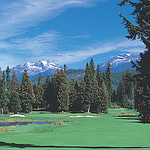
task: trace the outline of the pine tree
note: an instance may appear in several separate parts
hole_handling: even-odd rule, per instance
[[[35,101],[35,96],[34,94],[32,85],[30,79],[29,81],[29,77],[26,68],[22,74],[22,81],[21,85],[20,98],[22,107],[22,111],[26,113],[28,113],[32,111],[32,105]]]
[[[77,92],[75,88],[75,83],[74,79],[71,79],[69,82],[69,110],[72,111],[76,111],[77,105]]]
[[[51,92],[51,85],[50,78],[49,74],[46,78],[44,85],[44,93],[43,98],[45,102],[47,110],[48,109],[50,108],[51,98],[52,98],[50,94]]]
[[[134,2],[130,0],[124,0],[119,3],[120,6],[125,5],[125,3],[129,3],[134,9],[134,10],[131,14],[134,18],[136,22],[136,26],[132,23],[125,17],[121,14],[119,15],[123,18],[123,22],[125,25],[125,29],[126,27],[129,34],[130,35],[126,36],[128,38],[134,40],[137,38],[141,40],[145,45],[147,49],[143,54],[141,52],[140,57],[141,58],[139,61],[133,62],[133,67],[135,67],[138,72],[138,74],[134,76],[137,81],[137,90],[136,94],[139,96],[136,96],[136,105],[137,109],[140,113],[141,118],[141,122],[148,123],[146,122],[150,122],[150,81],[149,83],[150,75],[150,62],[149,64],[150,56],[150,11],[150,1],[148,0],[139,0],[136,2]]]
[[[8,66],[7,65],[6,74],[6,91],[7,99],[8,103],[9,103],[11,96],[12,90],[10,76],[10,70]]]
[[[104,81],[102,81],[102,85],[100,89],[100,91],[101,99],[97,109],[97,112],[106,113],[108,113],[108,104],[109,102],[107,89]]]
[[[2,75],[1,66],[0,68],[0,83],[2,79]]]
[[[34,92],[35,90],[34,94],[35,94],[36,101],[34,105],[36,108],[41,108],[45,107],[45,103],[43,99],[44,92],[42,79],[41,72],[39,75],[38,82],[37,87],[36,85]]]
[[[100,89],[99,84],[97,80],[96,74],[95,65],[93,61],[93,59],[91,59],[90,66],[91,79],[93,87],[93,99],[91,105],[91,111],[94,112],[98,112],[97,107],[98,109],[98,105],[100,102]]]
[[[60,72],[60,76],[61,80],[60,85],[57,96],[58,106],[58,110],[61,111],[68,111],[69,109],[69,100],[68,89],[67,85],[66,72],[66,65],[64,65],[64,70],[61,69]]]
[[[7,91],[10,91],[11,90],[11,86],[10,73],[11,72],[8,66],[7,65],[6,74],[6,85]]]
[[[127,102],[127,95],[126,95],[124,82],[125,81],[121,80],[118,86],[117,91],[117,105],[118,105],[122,107],[126,107],[126,102],[127,104],[126,100]]]
[[[11,82],[11,86],[12,90],[14,90],[19,93],[20,88],[18,78],[15,71],[13,69],[13,72]]]
[[[7,104],[8,104],[6,92],[5,78],[5,72],[3,71],[2,79],[0,85],[0,104],[1,114],[9,112],[8,111]]]
[[[67,111],[69,108],[69,98],[67,84],[65,64],[64,66],[64,71],[63,69],[55,71],[55,72],[52,78],[51,85],[51,91],[50,93],[51,97],[50,110],[53,111]]]
[[[101,87],[102,81],[102,74],[101,73],[99,63],[97,66],[96,76],[98,83],[99,87]]]
[[[68,111],[69,109],[69,96],[67,91],[67,87],[66,84],[62,83],[58,91],[57,99],[58,101],[58,111],[65,112],[63,111]]]
[[[127,96],[128,102],[127,103],[127,107],[131,109],[135,108],[134,107],[135,100],[134,95],[135,95],[134,91],[135,91],[133,80],[132,78],[133,78],[132,74],[129,69],[130,68],[128,68],[125,75],[124,80],[125,92]]]
[[[93,93],[92,82],[90,76],[90,69],[88,64],[87,62],[86,67],[84,79],[85,85],[85,94],[84,99],[83,110],[88,112],[89,114],[91,106],[91,105],[93,98]]]
[[[11,96],[9,104],[9,111],[15,113],[16,113],[21,111],[21,107],[19,95],[14,89],[11,93]]]
[[[76,89],[78,98],[77,99],[78,106],[76,110],[79,111],[83,111],[84,110],[84,106],[85,92],[85,84],[84,80],[80,80],[82,81],[79,81],[78,86]]]
[[[106,72],[105,73],[106,77],[105,82],[108,93],[109,104],[110,106],[112,95],[112,87],[111,74],[111,69],[110,62],[108,62],[107,65]]]

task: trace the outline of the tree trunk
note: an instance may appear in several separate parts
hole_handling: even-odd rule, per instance
[[[3,116],[3,107],[1,111],[1,112]]]
[[[87,113],[90,113],[90,103],[88,109]]]

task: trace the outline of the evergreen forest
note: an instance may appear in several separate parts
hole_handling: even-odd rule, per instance
[[[38,110],[45,109],[54,112],[64,112],[68,111],[72,112],[101,113],[109,113],[108,108],[113,107],[122,107],[131,109],[135,109],[139,113],[139,117],[142,123],[150,123],[150,62],[149,64],[150,56],[150,0],[139,0],[138,2],[134,2],[130,0],[123,0],[117,5],[122,6],[126,5],[126,3],[132,5],[133,11],[130,15],[135,19],[136,25],[132,23],[120,12],[120,16],[123,20],[124,27],[127,29],[128,33],[127,38],[134,40],[138,39],[142,41],[145,46],[145,52],[140,54],[140,59],[132,63],[137,72],[136,74],[132,74],[128,68],[123,74],[116,88],[112,88],[112,79],[111,66],[109,62],[105,71],[101,73],[99,65],[95,66],[93,59],[89,62],[87,62],[85,71],[84,76],[81,80],[77,81],[73,78],[67,81],[67,76],[66,65],[64,65],[64,69],[56,70],[51,79],[48,75],[43,83],[41,73],[38,78],[38,82],[33,85],[30,80],[27,70],[22,73],[22,80],[20,85],[15,71],[13,71],[12,78],[10,78],[10,70],[8,66],[5,72],[4,70],[0,75],[0,113],[2,114],[22,112],[26,113],[30,113],[33,109]]]

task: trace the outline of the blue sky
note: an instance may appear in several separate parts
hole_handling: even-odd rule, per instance
[[[121,0],[1,0],[0,3],[0,66],[4,69],[8,66],[12,67],[19,64],[23,64],[28,61],[33,62],[41,60],[49,60],[60,65],[67,64],[68,67],[77,68],[84,67],[87,61],[93,58],[96,64],[104,62],[108,60],[113,56],[117,54],[134,52],[136,53],[144,51],[144,45],[138,40],[134,41],[128,40],[123,36],[128,34],[122,23],[122,20],[119,16],[119,12],[121,12],[130,19],[134,21],[128,14],[132,11],[132,7],[120,7],[115,4]]]

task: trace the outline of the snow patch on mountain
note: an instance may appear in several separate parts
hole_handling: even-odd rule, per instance
[[[138,60],[139,58],[140,57],[132,53],[127,53],[129,54],[120,54],[115,56],[108,61],[104,63],[103,62],[100,66],[101,70],[105,70],[108,62],[110,62],[111,68],[111,69],[113,72],[122,71],[126,70],[129,66],[130,69],[134,69],[132,67],[131,60],[134,61]]]
[[[34,63],[28,62],[27,62],[23,65],[19,65],[11,69],[12,70],[16,70],[14,71],[18,74],[22,74],[22,73],[26,68],[28,72],[29,77],[30,76],[33,76],[38,74],[41,73],[48,71],[50,73],[48,74],[53,74],[55,70],[64,68],[62,67],[61,66],[49,61],[39,61]]]

